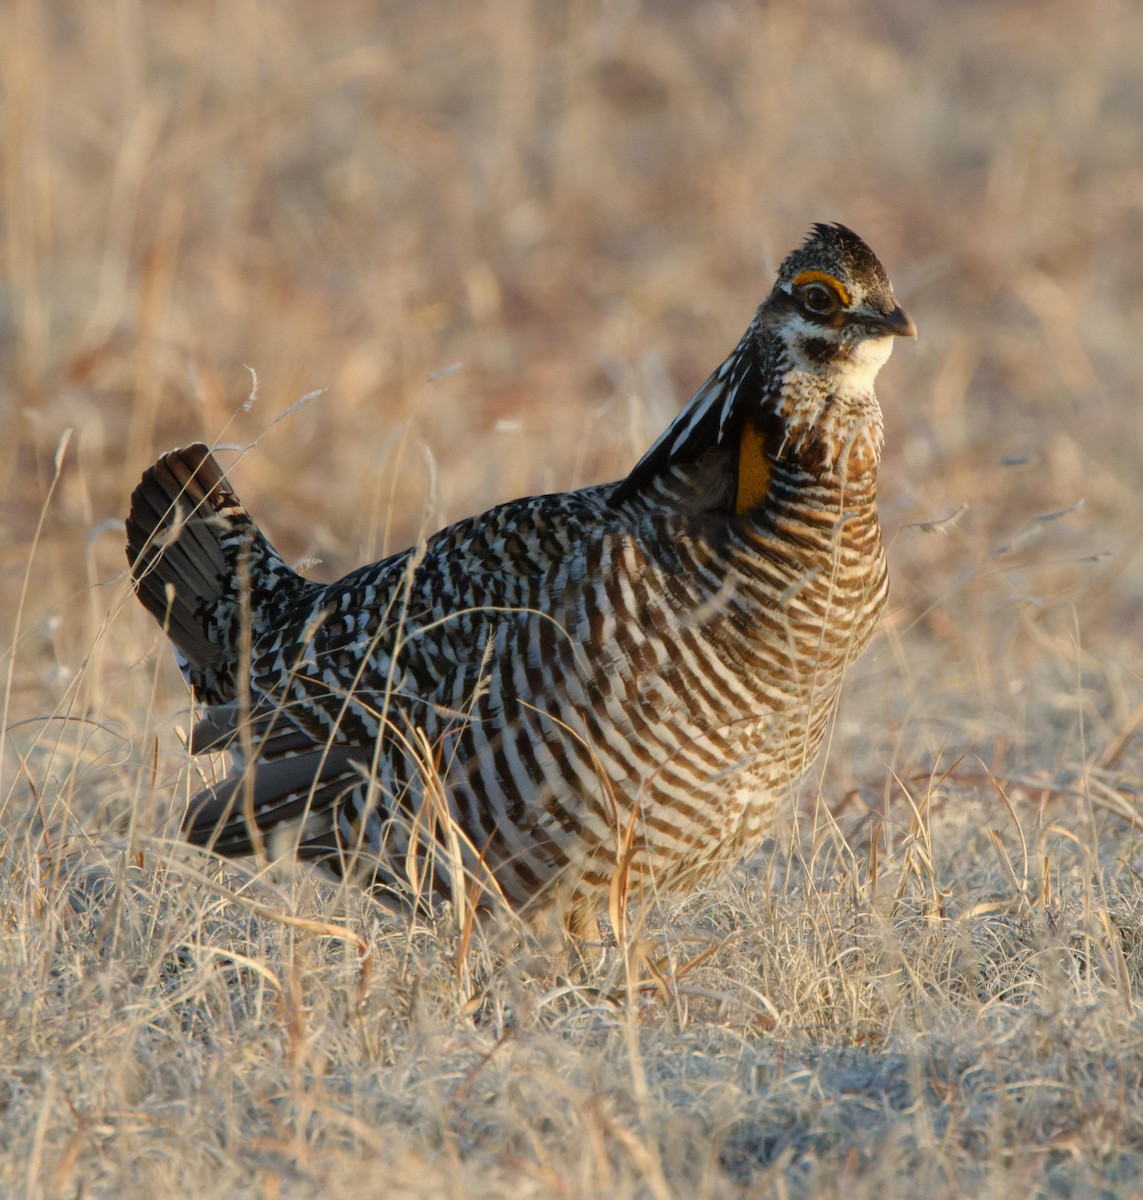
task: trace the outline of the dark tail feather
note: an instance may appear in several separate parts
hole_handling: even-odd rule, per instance
[[[359,764],[362,751],[336,747],[320,747],[281,759],[257,762],[252,768],[239,769],[218,784],[195,795],[183,823],[183,832],[191,843],[208,847],[225,856],[240,856],[254,852],[244,808],[245,790],[249,781],[255,822],[264,837],[270,837],[277,829],[301,822],[308,828],[295,830],[303,857],[324,857],[337,853],[337,810],[339,801],[366,776],[366,768]]]
[[[143,476],[133,494],[127,523],[127,555],[138,598],[166,630],[178,653],[181,665],[199,700],[212,705],[235,699],[234,673],[242,622],[249,621],[254,637],[272,616],[267,610],[297,596],[299,590],[311,586],[289,569],[251,520],[205,445],[196,444],[164,454]]]

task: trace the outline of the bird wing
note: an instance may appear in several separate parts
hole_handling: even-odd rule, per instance
[[[208,708],[192,736],[191,750],[241,749],[236,735],[245,723],[247,747],[262,759],[296,753],[302,744],[373,745],[385,721],[400,717],[411,725],[434,725],[430,710],[463,706],[484,667],[489,643],[497,625],[521,612],[559,613],[564,591],[582,582],[585,541],[598,534],[602,515],[614,522],[614,511],[606,508],[607,486],[576,493],[529,497],[449,527],[409,550],[354,571],[287,610],[279,624],[252,637],[249,701]]]

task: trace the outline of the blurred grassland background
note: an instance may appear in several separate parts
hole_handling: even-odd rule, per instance
[[[0,1193],[15,1196],[927,1196],[1137,1196],[1143,1189],[1143,851],[1138,830],[1143,708],[1143,7],[1129,0],[823,3],[364,2],[8,2],[0,12],[3,276],[0,280],[0,611],[4,726],[0,795]],[[851,676],[827,756],[804,786],[800,810],[753,861],[703,892],[634,916],[627,944],[581,974],[527,933],[391,914],[306,872],[213,867],[172,840],[193,774],[174,731],[188,706],[164,640],[125,585],[121,522],[131,487],[159,451],[195,438],[253,447],[232,473],[239,492],[283,553],[325,579],[503,498],[619,477],[735,343],[784,256],[815,220],[843,220],[872,243],[922,332],[880,375],[888,438],[880,488],[894,590],[880,636]]]

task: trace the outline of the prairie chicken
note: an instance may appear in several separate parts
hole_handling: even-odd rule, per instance
[[[813,759],[836,704],[844,671],[866,645],[887,596],[887,574],[874,496],[883,425],[872,385],[897,336],[917,335],[876,256],[852,230],[820,223],[790,256],[740,342],[624,480],[581,490],[519,499],[448,527],[416,546],[324,586],[296,575],[254,525],[203,444],[169,452],[145,473],[131,500],[127,552],[138,598],[164,627],[203,716],[191,735],[191,752],[229,750],[231,773],[195,796],[183,826],[189,839],[228,856],[284,848],[385,889],[483,887],[518,908],[554,903],[574,927],[606,908],[613,878],[665,891],[688,886],[750,852]]]

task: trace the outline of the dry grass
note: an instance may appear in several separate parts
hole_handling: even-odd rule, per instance
[[[1137,1196],[1143,1187],[1143,847],[1136,810],[1142,779],[1143,393],[1143,10],[1126,0],[847,5],[423,3],[39,4],[13,0],[1,31],[5,277],[0,303],[6,451],[0,458],[3,734],[0,838],[0,1193],[15,1196],[656,1196],[890,1197]],[[923,333],[882,374],[889,442],[882,489],[895,592],[883,633],[853,675],[825,764],[807,785],[798,819],[726,881],[663,910],[631,913],[626,944],[570,980],[557,948],[518,931],[402,917],[313,877],[211,865],[170,838],[192,773],[172,731],[187,707],[164,643],[124,584],[121,521],[129,488],[157,451],[199,436],[257,445],[235,473],[239,490],[290,558],[319,557],[326,577],[499,498],[617,476],[737,338],[779,258],[815,219],[844,219],[875,245]],[[276,424],[276,414],[320,387],[328,390]]]

